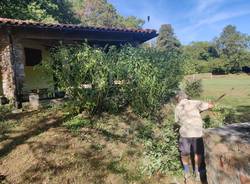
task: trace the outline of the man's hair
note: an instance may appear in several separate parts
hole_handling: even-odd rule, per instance
[[[177,91],[176,98],[177,99],[179,100],[188,99],[188,95],[184,92],[183,91],[179,91],[178,93]]]

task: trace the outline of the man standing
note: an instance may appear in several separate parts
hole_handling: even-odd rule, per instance
[[[175,110],[175,121],[180,127],[179,131],[180,135],[179,143],[179,147],[181,154],[181,160],[184,168],[184,172],[185,182],[186,183],[189,177],[189,158],[192,150],[194,154],[195,170],[195,175],[197,180],[200,180],[200,168],[202,160],[202,155],[204,147],[202,138],[203,134],[203,122],[200,112],[213,108],[213,104],[196,100],[189,100],[187,95],[183,92],[179,92],[176,97],[178,103]]]

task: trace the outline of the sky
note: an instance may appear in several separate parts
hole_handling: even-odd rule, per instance
[[[184,44],[188,44],[194,41],[212,41],[217,36],[218,36],[226,25],[231,24],[236,26],[238,31],[245,33],[250,35],[250,0],[108,0],[109,3],[113,4],[120,14],[127,16],[133,15],[146,21],[148,15],[150,18],[150,22],[146,22],[143,28],[155,29],[158,30],[162,24],[171,24],[173,27],[177,38]]]

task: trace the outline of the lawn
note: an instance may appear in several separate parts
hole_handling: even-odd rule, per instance
[[[223,94],[226,93],[226,97],[222,99],[220,103],[223,103],[228,105],[237,106],[246,106],[250,105],[250,75],[245,75],[243,74],[239,75],[235,74],[236,75],[215,76],[213,78],[209,79],[203,79],[202,81],[204,89],[202,96],[204,97],[213,99],[218,97]]]
[[[216,99],[223,94],[226,93],[226,96],[217,103],[220,105],[224,105],[229,106],[233,108],[235,108],[236,111],[235,116],[238,122],[246,121],[250,121],[250,75],[242,74],[230,74],[232,75],[228,75],[214,76],[210,78],[206,77],[202,78],[202,75],[200,75],[201,79],[202,79],[203,89],[204,90],[201,98],[207,100],[212,100]]]

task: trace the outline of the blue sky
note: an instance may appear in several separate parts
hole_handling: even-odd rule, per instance
[[[148,15],[152,18],[149,23],[145,23],[144,28],[152,28],[158,30],[161,24],[171,24],[174,28],[176,35],[181,41],[183,44],[187,44],[193,41],[210,41],[216,36],[218,36],[224,27],[229,24],[235,25],[239,31],[250,35],[250,0],[107,0],[115,6],[119,13],[125,16],[133,15],[146,20]]]

